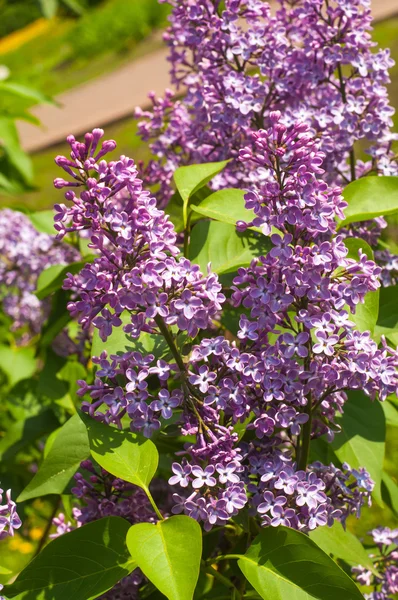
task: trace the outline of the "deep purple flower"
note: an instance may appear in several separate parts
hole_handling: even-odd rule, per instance
[[[176,394],[172,395],[165,389],[161,389],[158,394],[158,399],[152,402],[150,406],[152,410],[157,411],[161,411],[161,414],[164,419],[170,419],[173,413],[172,409],[180,405],[182,399]]]
[[[308,354],[308,349],[306,345],[309,339],[309,334],[306,332],[302,332],[295,337],[292,334],[288,333],[282,335],[283,347],[283,353],[286,358],[290,358],[296,354],[301,358],[305,358]]]

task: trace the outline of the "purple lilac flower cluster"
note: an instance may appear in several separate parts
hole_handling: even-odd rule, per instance
[[[91,402],[83,401],[82,410],[99,420],[109,423],[115,423],[121,428],[121,419],[127,414],[131,421],[131,429],[142,432],[145,437],[151,437],[152,433],[160,428],[161,424],[160,417],[166,420],[172,418],[173,410],[182,404],[183,398],[182,391],[175,389],[169,393],[167,385],[169,380],[178,370],[177,365],[169,363],[162,359],[158,360],[151,354],[143,355],[137,351],[114,355],[108,359],[105,350],[100,357],[93,357],[93,363],[98,366],[95,381],[90,385],[80,379],[78,395],[83,396],[89,393],[91,397]],[[148,379],[152,375],[151,389],[148,389]],[[126,383],[121,387],[121,375]]]
[[[13,536],[15,530],[20,528],[22,524],[21,520],[17,513],[16,506],[15,502],[11,498],[11,490],[7,490],[5,499],[6,503],[2,505],[4,491],[0,488],[0,540],[4,539],[9,536]]]
[[[398,529],[392,529],[385,527],[378,527],[370,532],[376,547],[370,556],[379,575],[378,576],[368,569],[361,566],[352,567],[352,571],[356,580],[362,585],[367,587],[374,588],[372,592],[365,595],[366,600],[391,600],[398,592]]]
[[[37,231],[27,216],[19,212],[4,208],[0,213],[0,302],[5,313],[13,320],[12,331],[23,330],[21,342],[28,341],[31,336],[39,333],[50,306],[47,302],[39,301],[34,293],[39,275],[47,267],[57,264],[67,264],[77,259],[78,253],[71,246],[59,243],[53,236]]]
[[[236,344],[219,335],[200,339],[187,360],[181,356],[176,342],[179,331],[194,337],[199,329],[208,330],[224,299],[216,275],[203,276],[188,260],[176,258],[175,233],[168,219],[142,187],[132,162],[125,157],[118,163],[99,161],[92,148],[95,131],[81,145],[71,137],[73,186],[86,186],[79,198],[71,191],[65,193],[72,207],[58,206],[56,220],[61,237],[68,231],[90,228],[92,245],[100,252],[99,258],[64,283],[78,296],[70,305],[71,313],[79,313],[83,327],[93,322],[105,340],[115,327],[122,327],[122,312],[127,311],[129,321],[123,330],[136,338],[142,332],[164,336],[170,353],[160,357],[133,351],[108,357],[106,351],[92,360],[97,367],[94,383],[80,382],[80,395],[90,394],[91,400],[83,402],[83,409],[97,419],[122,426],[121,419],[128,415],[132,428],[150,436],[172,417],[184,436],[194,436],[195,441],[185,443],[180,463],[174,463],[170,485],[181,486],[173,512],[183,512],[204,522],[206,529],[225,523],[248,503],[251,511],[260,515],[263,523],[283,523],[306,530],[358,512],[374,486],[366,471],[315,463],[308,466],[309,441],[326,433],[330,440],[338,429],[334,415],[343,409],[347,390],[363,389],[370,397],[384,399],[398,389],[398,354],[383,341],[380,349],[367,332],[358,332],[350,318],[367,293],[379,287],[380,268],[360,251],[357,261],[348,258],[342,236],[333,237],[336,217],[343,218],[345,205],[339,189],[322,182],[324,154],[305,123],[284,126],[279,111],[270,115],[271,128],[253,133],[251,142],[239,155],[258,182],[257,189],[246,193],[246,206],[254,211],[253,223],[268,235],[275,227],[279,232],[271,235],[272,249],[236,275],[231,302],[242,311]],[[239,425],[245,423],[250,440],[239,442]],[[168,275],[168,264],[173,266],[173,275]],[[65,168],[65,159],[56,159]],[[240,230],[249,224],[239,223]]]
[[[275,124],[268,130],[254,133],[254,151],[246,148],[241,151],[241,159],[267,168],[273,179],[262,186],[257,193],[249,192],[246,196],[246,206],[254,210],[256,217],[253,222],[267,230],[277,226],[283,235],[274,234],[270,237],[274,246],[267,255],[246,269],[240,269],[234,281],[236,287],[232,299],[236,306],[242,306],[250,311],[250,319],[243,316],[238,337],[252,348],[259,345],[271,364],[266,373],[273,385],[277,382],[281,398],[285,398],[281,376],[281,356],[285,362],[282,372],[298,375],[298,381],[288,378],[288,382],[300,406],[310,394],[313,402],[323,411],[321,421],[330,419],[327,415],[342,407],[344,400],[343,390],[362,389],[372,398],[377,395],[382,401],[397,388],[398,353],[383,342],[381,349],[371,338],[369,332],[361,332],[354,328],[347,311],[354,313],[366,294],[380,287],[379,277],[381,269],[359,250],[358,262],[347,257],[347,250],[340,236],[325,240],[325,232],[332,233],[335,229],[334,219],[343,215],[344,205],[339,188],[331,189],[315,177],[321,170],[322,154],[308,137],[308,126],[294,125],[287,128],[281,124],[279,113],[271,113]],[[304,372],[300,374],[300,366],[294,356],[302,358]],[[277,373],[272,374],[274,364]],[[269,335],[274,336],[270,344]]]
[[[169,480],[170,485],[181,485],[181,493],[173,495],[176,503],[173,513],[182,512],[204,522],[205,529],[224,524],[248,503],[251,514],[259,513],[263,524],[282,524],[306,530],[338,520],[344,521],[351,512],[358,514],[363,503],[369,499],[374,484],[365,470],[357,471],[344,464],[342,469],[317,463],[299,469],[297,461],[297,447],[304,425],[310,420],[306,410],[306,399],[300,381],[304,371],[299,359],[287,367],[288,380],[284,386],[284,357],[277,344],[272,348],[260,343],[253,351],[241,352],[221,337],[205,339],[192,350],[189,374],[190,402],[197,404],[195,414],[186,411],[181,428],[183,435],[196,435],[196,443],[186,444],[183,461],[172,465],[173,475]],[[327,408],[322,406],[324,399],[312,416],[312,433],[315,438],[331,428],[317,425],[317,420],[321,423],[323,411],[332,419],[334,412],[333,403],[329,397]],[[239,425],[243,422],[253,441],[247,442],[239,441]]]
[[[325,158],[326,180],[340,185],[371,171],[388,175],[397,174],[396,158],[391,150],[391,143],[395,137],[391,133],[393,109],[389,104],[386,86],[389,82],[388,69],[394,64],[387,50],[375,50],[376,45],[371,38],[370,0],[338,0],[333,3],[322,0],[279,0],[280,8],[273,15],[268,3],[261,0],[205,0],[199,4],[193,0],[167,0],[172,6],[171,25],[165,37],[170,49],[171,81],[179,89],[184,89],[184,98],[174,102],[172,92],[167,90],[164,98],[150,97],[153,103],[152,111],[137,110],[137,116],[143,117],[139,127],[142,138],[151,141],[151,148],[158,159],[150,162],[144,173],[145,182],[161,184],[160,200],[165,202],[171,193],[169,185],[174,170],[179,165],[238,158],[239,150],[251,140],[252,131],[270,127],[270,111],[281,110],[284,125],[291,125],[298,119],[307,124],[313,137],[319,139]],[[248,171],[243,169],[237,160],[233,160],[225,171],[213,182],[216,187],[257,184]],[[366,140],[371,160],[365,163],[355,159],[354,144],[359,140]]]
[[[142,189],[142,182],[137,176],[137,170],[133,160],[124,156],[109,164],[101,157],[116,146],[113,141],[106,141],[97,148],[104,131],[97,129],[85,136],[85,143],[78,143],[72,135],[68,139],[71,149],[71,160],[58,156],[55,161],[71,176],[73,181],[55,180],[56,187],[84,187],[79,197],[69,189],[64,195],[72,206],[56,205],[55,225],[59,238],[72,231],[91,230],[91,246],[99,256],[75,276],[69,275],[63,286],[79,296],[78,300],[67,305],[73,317],[77,316],[84,329],[92,324],[98,329],[103,340],[108,338],[113,328],[122,325],[121,314],[128,310],[130,321],[123,330],[133,337],[138,337],[142,331],[154,333],[157,329],[176,325],[182,331],[193,337],[202,329],[207,328],[220,309],[224,298],[216,275],[203,276],[197,265],[192,265],[186,258],[177,258],[176,236],[173,226],[164,212],[157,208],[155,198]]]
[[[320,141],[320,148],[325,154],[323,180],[340,186],[368,174],[398,175],[397,156],[392,149],[392,143],[397,137],[391,132],[393,109],[389,103],[386,85],[390,82],[388,70],[394,65],[388,50],[378,49],[372,39],[370,0],[338,0],[332,4],[326,0],[278,0],[279,8],[274,14],[267,2],[260,0],[206,0],[199,5],[193,0],[162,0],[172,5],[171,25],[164,37],[170,48],[171,80],[177,90],[184,90],[184,99],[173,101],[173,91],[167,89],[163,99],[149,94],[154,107],[149,111],[136,110],[136,116],[142,119],[138,125],[141,138],[148,142],[155,157],[142,171],[145,183],[160,185],[158,199],[163,207],[172,193],[170,182],[175,168],[181,165],[231,159],[227,168],[212,181],[214,189],[236,186],[256,190],[259,181],[268,177],[265,168],[253,174],[238,161],[239,149],[253,141],[252,132],[271,126],[271,111],[281,110],[283,124],[289,126],[299,120],[307,125],[311,136]],[[347,234],[362,237],[375,247],[387,222],[381,218],[361,224],[351,224]],[[376,249],[376,261],[383,267],[382,281],[385,286],[397,282],[397,258],[385,249]],[[365,162],[356,158],[355,148],[358,140],[371,158]]]

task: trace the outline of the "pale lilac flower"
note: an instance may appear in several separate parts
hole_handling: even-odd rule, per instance
[[[190,384],[197,385],[202,393],[206,393],[208,391],[210,383],[214,382],[217,376],[216,373],[210,372],[206,365],[202,365],[199,369],[197,374],[191,374],[189,378]]]
[[[204,470],[198,466],[192,466],[192,474],[194,477],[192,484],[192,488],[196,489],[200,488],[205,485],[211,487],[216,485],[216,479],[212,476],[214,473],[214,466],[208,465]]]
[[[218,464],[216,466],[216,470],[219,474],[218,476],[219,482],[223,484],[228,482],[233,483],[238,483],[240,480],[239,476],[235,472],[238,466],[237,464],[231,462],[226,465]]]
[[[183,466],[178,463],[173,463],[172,468],[174,475],[168,480],[170,485],[174,485],[178,484],[182,487],[187,487],[190,481],[189,476],[191,472],[191,466],[187,464]]]
[[[316,331],[317,342],[314,344],[312,349],[315,354],[319,354],[323,353],[328,356],[332,356],[335,352],[334,346],[338,343],[339,339],[340,338],[336,335],[327,336],[326,332],[320,331]]]
[[[160,411],[163,418],[165,419],[169,419],[172,417],[173,411],[172,409],[180,405],[182,399],[176,394],[172,395],[165,389],[161,389],[158,394],[158,399],[152,402],[150,406],[152,410],[156,411]]]

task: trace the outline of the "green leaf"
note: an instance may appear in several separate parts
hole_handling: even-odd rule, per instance
[[[380,298],[379,315],[375,330],[375,336],[378,341],[383,334],[393,345],[398,346],[398,286],[391,286],[389,287],[382,287],[380,290]]]
[[[52,235],[55,235],[56,232],[54,228],[54,210],[43,210],[38,212],[29,213],[26,215],[30,220],[38,232]]]
[[[81,462],[89,457],[90,453],[90,447],[86,427],[77,413],[67,421],[63,426],[56,437],[48,454],[40,466],[38,471],[28,485],[19,496],[18,501],[21,502],[33,498],[50,494],[61,494],[65,489],[70,480],[79,468]]]
[[[119,354],[131,351],[138,351],[147,354],[151,353],[157,358],[163,357],[169,352],[169,348],[163,336],[156,334],[152,334],[144,333],[137,339],[130,336],[123,331],[123,325],[130,323],[130,313],[126,311],[121,314],[122,326],[113,329],[112,333],[108,338],[106,342],[102,342],[97,329],[94,330],[93,337],[91,356],[99,356],[105,350],[109,355],[114,354]]]
[[[80,253],[85,260],[87,256],[88,257],[92,257],[93,255],[93,249],[89,247],[89,244],[91,244],[91,240],[92,239],[88,238],[79,237],[78,241],[78,245]]]
[[[74,358],[69,358],[64,365],[58,372],[56,375],[57,379],[65,382],[69,388],[69,392],[72,399],[76,398],[78,389],[79,389],[78,380],[83,380],[87,379],[87,371],[83,364],[78,360]]]
[[[344,529],[340,522],[335,521],[332,527],[325,526],[316,528],[315,530],[309,532],[310,539],[314,542],[326,553],[344,561],[350,565],[361,565],[376,573],[373,563],[366,551],[356,536],[349,531]]]
[[[395,427],[398,427],[398,411],[396,405],[387,398],[381,405],[383,409],[387,425]]]
[[[178,190],[183,200],[186,201],[201,188],[205,186],[212,178],[223,170],[230,160],[226,160],[218,162],[214,162],[178,167],[174,173],[174,179]]]
[[[336,420],[343,430],[337,435],[331,445],[341,463],[346,462],[353,468],[365,467],[375,483],[373,494],[378,503],[382,503],[381,494],[381,478],[385,448],[385,436],[386,430],[384,412],[378,400],[371,401],[361,390],[348,392],[348,401],[344,404],[344,414]]]
[[[147,578],[170,600],[192,600],[199,573],[202,550],[202,543],[201,528],[196,521],[186,516],[174,516],[166,520],[159,521],[155,524],[145,523],[136,524],[131,527],[127,535],[127,545],[134,560]]]
[[[22,182],[6,176],[4,173],[0,173],[0,189],[1,189],[8,194],[12,194],[14,195],[22,193],[28,189],[26,185]]]
[[[378,317],[379,307],[379,290],[369,292],[365,295],[364,302],[357,304],[355,314],[351,313],[350,318],[355,324],[358,330],[362,332],[370,331],[372,335],[374,334]]]
[[[36,369],[37,362],[35,356],[35,350],[31,347],[12,348],[2,344],[0,346],[0,368],[6,375],[11,385],[14,385],[23,379],[26,379],[32,376]]]
[[[33,180],[33,170],[30,157],[24,152],[20,144],[18,133],[14,120],[12,118],[5,116],[0,116],[0,147],[3,147],[7,155],[10,162],[22,177],[26,183],[31,184]]]
[[[38,414],[16,422],[8,428],[6,434],[0,441],[0,461],[7,461],[14,457],[20,450],[45,435],[51,432],[60,425],[54,414],[51,410],[45,410]]]
[[[64,4],[78,15],[80,16],[84,14],[85,10],[83,6],[76,0],[62,0],[63,4]]]
[[[374,260],[374,254],[372,249],[370,245],[364,240],[360,238],[354,237],[349,237],[344,240],[344,244],[348,250],[347,258],[353,259],[354,260],[359,261],[359,251],[361,250],[366,255],[369,260]]]
[[[189,200],[196,192],[207,184],[211,179],[225,168],[229,161],[227,160],[219,162],[206,163],[195,165],[184,166],[177,168],[174,174],[174,179],[177,189],[180,194],[183,201],[183,218],[184,228],[187,223],[188,211],[187,211]]]
[[[246,578],[264,600],[337,600],[363,600],[363,597],[351,578],[305,534],[289,528],[281,526],[277,528],[267,526],[255,539],[246,554],[239,559],[238,564]]]
[[[45,18],[50,19],[52,19],[56,14],[59,5],[58,0],[39,0],[40,6],[43,14]]]
[[[191,205],[192,210],[206,217],[219,221],[233,225],[238,221],[250,222],[256,217],[253,211],[246,209],[244,199],[245,191],[231,188],[217,191],[206,198],[198,205]],[[258,227],[253,227],[254,230],[260,231]]]
[[[350,223],[372,219],[376,217],[393,214],[398,211],[398,177],[394,176],[368,176],[349,183],[343,191],[343,196],[348,205],[344,212],[345,214],[345,219],[339,223],[339,228],[345,226]]]
[[[184,207],[184,203],[180,194],[177,190],[171,198],[165,209],[165,211],[169,217],[171,222],[172,222],[177,233],[184,231],[184,220],[183,215]],[[202,188],[190,198],[190,203],[200,203],[203,199],[212,194],[212,191],[207,188]],[[191,213],[190,221],[191,225],[198,221],[202,217],[199,214]]]
[[[35,293],[38,299],[42,300],[55,291],[61,288],[68,273],[75,274],[81,271],[81,270],[87,263],[87,261],[81,261],[65,265],[53,265],[47,268],[40,273],[37,283],[37,287]]]
[[[0,93],[8,93],[19,98],[30,101],[34,103],[54,103],[50,97],[37,90],[13,81],[2,81],[0,84]]]
[[[123,431],[97,421],[86,415],[81,414],[82,419],[86,425],[92,457],[97,461],[99,465],[115,476],[147,490],[150,483],[158,467],[159,456],[156,447],[153,442],[129,431]]]
[[[59,427],[50,433],[50,434],[47,438],[43,451],[43,458],[47,457],[52,447],[57,436],[61,430],[63,428]]]
[[[42,348],[49,346],[57,335],[66,327],[71,320],[71,316],[67,308],[67,305],[69,301],[69,294],[67,291],[60,289],[52,296],[52,304],[50,313],[46,322],[42,329],[39,344],[41,349]]]
[[[136,566],[132,560],[125,541],[130,525],[126,520],[113,516],[97,520],[57,538],[50,543],[28,565],[20,574],[13,584],[5,588],[4,592],[9,599],[18,596],[18,600],[91,600],[103,594],[110,589],[120,580],[133,571]]]
[[[27,111],[19,110],[21,111],[13,111],[11,115],[13,119],[22,120],[26,121],[34,125],[39,126],[40,126],[41,123],[39,119],[32,114]]]
[[[382,480],[381,489],[382,499],[386,506],[390,508],[396,517],[398,516],[398,487],[396,483],[389,474],[385,471],[383,471],[382,476]]]
[[[191,233],[189,251],[189,257],[191,261],[199,265],[203,273],[207,273],[207,266],[210,261],[212,270],[219,274],[233,272],[239,267],[249,265],[252,259],[265,254],[270,246],[266,243],[268,238],[257,235],[253,232],[238,233],[234,225],[215,221],[201,221],[194,226]]]
[[[379,309],[379,290],[368,292],[365,297],[364,303],[359,303],[356,307],[355,315],[351,313],[351,320],[355,323],[358,330],[362,332],[369,331],[373,334],[374,332],[378,317]],[[344,243],[348,250],[347,258],[353,259],[357,261],[359,260],[359,249],[371,260],[374,260],[374,254],[372,249],[368,243],[360,238],[350,237],[344,240]]]

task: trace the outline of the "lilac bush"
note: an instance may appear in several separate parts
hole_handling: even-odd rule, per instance
[[[126,416],[132,429],[149,437],[176,414],[182,434],[195,436],[195,442],[185,445],[183,462],[175,462],[170,483],[183,488],[175,497],[174,513],[182,512],[205,523],[205,530],[227,522],[249,503],[251,511],[259,514],[262,524],[285,525],[306,530],[338,520],[343,522],[369,499],[374,485],[367,471],[308,462],[310,440],[325,434],[333,440],[336,411],[342,411],[349,390],[362,389],[368,396],[382,400],[398,390],[398,353],[384,341],[380,349],[367,332],[356,331],[348,311],[354,313],[366,294],[379,288],[381,269],[360,250],[358,260],[351,259],[341,236],[333,237],[336,217],[343,218],[345,205],[340,189],[320,181],[325,156],[304,122],[286,128],[279,112],[272,112],[270,129],[253,133],[253,147],[242,148],[239,159],[253,169],[268,168],[270,180],[245,195],[246,207],[253,209],[255,217],[251,223],[239,223],[240,230],[255,224],[267,236],[274,226],[280,233],[271,235],[272,249],[238,272],[233,281],[231,304],[249,310],[249,316],[241,315],[238,332],[239,344],[230,342],[216,330],[211,338],[201,336],[188,358],[179,352],[176,331],[195,338],[200,330],[211,331],[224,300],[216,274],[204,275],[185,258],[177,258],[176,236],[166,215],[142,187],[132,160],[124,157],[112,162],[86,160],[91,148],[70,140],[76,173],[70,161],[67,170],[74,179],[61,185],[83,186],[82,193],[65,192],[72,206],[57,205],[56,225],[60,238],[68,232],[88,228],[92,232],[91,245],[100,255],[77,275],[70,275],[63,286],[79,296],[67,306],[84,327],[93,325],[104,342],[118,326],[135,339],[143,332],[163,337],[169,348],[169,360],[134,351],[108,357],[106,351],[92,360],[98,366],[94,383],[80,382],[79,396],[91,395],[81,406],[90,416],[121,428]],[[241,442],[233,426],[246,421],[255,438]],[[128,313],[127,324],[123,325],[122,315]],[[58,157],[57,162],[63,166],[66,159]],[[114,143],[104,142],[105,149]]]
[[[14,304],[10,311],[7,296],[2,305],[17,329],[28,322],[35,333],[37,389],[57,390],[57,381],[47,379],[52,362],[48,330],[60,332],[55,349],[64,362],[54,378],[75,385],[71,402],[62,394],[27,417],[37,419],[47,410],[56,416],[58,430],[42,445],[48,422],[40,425],[37,437],[45,454],[34,476],[22,486],[18,501],[27,502],[46,494],[57,495],[35,559],[5,591],[10,598],[43,593],[47,600],[57,600],[57,588],[73,600],[147,598],[159,592],[171,600],[214,597],[283,599],[295,596],[355,600],[364,596],[347,573],[366,553],[350,532],[353,520],[371,515],[371,504],[386,505],[396,517],[396,481],[390,462],[383,468],[386,426],[397,427],[398,364],[396,298],[397,260],[381,237],[389,215],[397,211],[397,166],[387,85],[392,62],[388,50],[377,50],[371,36],[370,3],[366,0],[280,0],[276,11],[261,0],[173,0],[167,39],[172,83],[182,95],[167,90],[164,99],[151,95],[152,111],[138,110],[140,137],[149,142],[153,157],[145,166],[126,156],[107,157],[117,146],[97,127],[80,141],[69,135],[70,155],[54,159],[65,174],[53,182],[66,199],[55,206],[55,239],[29,230],[24,241],[4,226],[3,251],[16,256],[3,261]],[[373,529],[375,571],[369,565],[354,567],[353,576],[372,600],[387,599],[397,592],[396,530]],[[50,277],[47,299],[36,288],[39,274],[47,265],[73,263],[59,276]],[[7,536],[21,524],[10,499],[3,517]],[[71,361],[65,323],[75,331],[80,363]],[[38,316],[31,318],[18,294],[28,292]],[[66,301],[59,310],[57,293]]]

